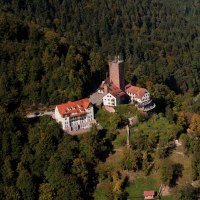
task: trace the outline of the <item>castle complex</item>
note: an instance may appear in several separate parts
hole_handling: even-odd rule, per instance
[[[94,118],[93,104],[98,106],[102,105],[112,107],[116,106],[123,103],[131,103],[135,105],[138,109],[146,112],[151,110],[155,108],[155,104],[151,101],[149,92],[144,88],[134,86],[129,83],[127,84],[125,80],[124,73],[124,66],[123,61],[118,59],[113,60],[109,65],[109,75],[101,84],[98,88],[95,93],[94,93],[88,98],[73,102],[68,102],[64,104],[57,105],[55,109],[55,117],[56,121],[61,123],[63,130],[70,132],[72,131],[76,131],[80,129],[86,129],[91,127],[93,123],[97,123]]]

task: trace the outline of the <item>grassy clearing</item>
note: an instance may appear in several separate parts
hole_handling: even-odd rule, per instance
[[[155,165],[152,171],[150,176],[145,177],[142,171],[136,172],[128,172],[121,169],[119,162],[122,156],[122,150],[126,145],[126,128],[119,130],[119,133],[116,138],[113,142],[114,150],[115,148],[115,153],[110,155],[107,159],[105,163],[110,166],[113,170],[118,170],[124,175],[126,175],[130,178],[124,190],[128,193],[128,199],[135,199],[136,196],[139,199],[143,199],[143,194],[144,190],[154,190],[158,192],[161,184],[159,169],[160,164],[161,160],[157,158],[156,153],[151,153],[154,158],[154,163]],[[169,123],[166,119],[162,117],[157,117],[154,124],[152,120],[136,125],[131,128],[131,141],[133,146],[136,142],[140,145],[148,138],[142,138],[141,144],[137,135],[147,135],[148,137],[158,135],[166,142],[172,139],[176,134],[178,127],[174,125]],[[191,157],[183,157],[183,148],[184,147],[180,146],[175,149],[169,157],[174,163],[179,163],[184,166],[183,173],[182,171],[183,176],[178,179],[177,182],[178,185],[181,185],[187,182],[192,182],[191,175]],[[107,199],[106,194],[108,191],[107,187],[108,185],[108,180],[102,182],[97,188],[94,195],[94,200],[102,200]],[[173,200],[172,195],[167,196],[163,196],[160,200]],[[172,190],[168,192],[173,192]],[[172,193],[168,193],[167,195]]]
[[[138,199],[143,199],[142,195],[144,190],[154,190],[158,192],[161,184],[160,178],[160,174],[155,170],[150,176],[145,177],[142,171],[138,172],[134,172],[130,171],[128,175],[130,179],[126,186],[125,185],[125,190],[128,194],[128,199],[135,199],[135,197],[138,197]],[[170,156],[170,157],[173,162],[176,163],[180,163],[184,165],[183,177],[178,180],[178,184],[182,184],[183,183],[188,182],[191,180],[190,175],[191,168],[190,163],[190,158],[185,158],[181,155],[174,153]],[[127,174],[128,173],[121,170],[120,169],[119,160],[121,159],[122,151],[118,151],[111,155],[110,155],[106,162],[106,164],[113,167],[113,170],[119,170],[123,173]],[[106,195],[107,193],[108,179],[107,181],[103,181],[97,188],[94,195],[94,199],[97,200],[105,200],[107,199]],[[162,200],[173,200],[172,196],[170,195],[168,196],[164,196],[160,199]],[[181,151],[181,149],[180,148],[175,151]]]
[[[104,191],[105,190],[99,189],[95,191],[94,196],[94,200],[106,200],[107,199],[105,195],[106,192]]]
[[[143,192],[146,190],[153,190],[158,191],[160,186],[156,179],[152,176],[148,176],[150,177],[139,177],[137,178],[133,181],[128,183],[126,188],[125,191],[127,191],[129,195],[128,198],[132,199],[139,197],[137,198],[143,197]]]
[[[135,179],[132,181],[127,183],[125,190],[128,194],[128,198],[126,199],[139,199],[143,200],[143,192],[146,190],[154,190],[158,192],[160,185],[160,183],[154,176],[144,177],[140,175],[140,176]],[[106,197],[107,192],[106,188],[108,185],[108,181],[103,181],[102,183],[98,185],[94,194],[94,200],[107,200],[107,195]],[[160,199],[163,200],[173,200],[172,196],[164,196]]]
[[[114,149],[125,146],[127,141],[126,142],[127,132],[125,128],[123,130],[122,128],[119,132],[119,133],[116,138],[113,142]]]
[[[102,184],[96,188],[95,192],[94,193],[94,200],[106,200],[107,199],[106,196],[106,189],[105,191],[106,184],[104,184],[106,183]]]
[[[106,163],[108,165],[114,170],[115,168],[115,170],[119,170],[121,169],[120,162],[120,161],[122,157],[122,148],[118,149],[114,154],[112,154],[107,158]]]
[[[173,200],[173,197],[171,196],[164,196],[160,199],[163,200]]]
[[[184,166],[183,173],[182,171],[183,176],[178,179],[178,184],[185,184],[187,182],[192,182],[191,173],[192,175],[191,162],[191,157],[187,157],[182,154],[183,152],[183,148],[181,145],[180,147],[176,147],[178,148],[172,153],[174,154],[170,155],[170,159],[175,163],[179,163],[183,165]]]

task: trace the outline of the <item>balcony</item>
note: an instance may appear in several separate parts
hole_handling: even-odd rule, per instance
[[[152,102],[151,98],[150,100],[142,102],[143,103],[140,103],[141,106],[145,106],[152,103]]]
[[[151,110],[155,108],[156,107],[155,103],[152,102],[152,100],[148,100],[150,101],[146,102],[134,105],[139,109],[137,110],[145,111],[146,112]]]
[[[144,110],[146,112],[151,110],[155,108],[156,107],[155,103],[154,103],[150,105],[145,107]]]

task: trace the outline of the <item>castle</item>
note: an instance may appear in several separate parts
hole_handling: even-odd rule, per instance
[[[101,84],[98,88],[95,93],[94,93],[88,98],[83,99],[73,102],[70,101],[66,103],[62,104],[56,106],[55,111],[55,117],[56,121],[62,124],[62,129],[68,132],[76,131],[80,129],[87,129],[91,127],[96,122],[94,118],[93,104],[98,106],[102,105],[111,107],[116,106],[123,103],[130,103],[135,104],[139,110],[149,111],[155,108],[155,104],[151,101],[149,92],[144,88],[137,87],[130,84],[131,83],[126,83],[124,75],[124,65],[123,61],[118,58],[112,61],[109,65],[109,75]]]

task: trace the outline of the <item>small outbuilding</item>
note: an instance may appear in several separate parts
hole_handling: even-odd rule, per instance
[[[155,195],[156,197],[156,192],[154,191],[144,191],[143,196],[144,194],[144,199],[154,199]]]

